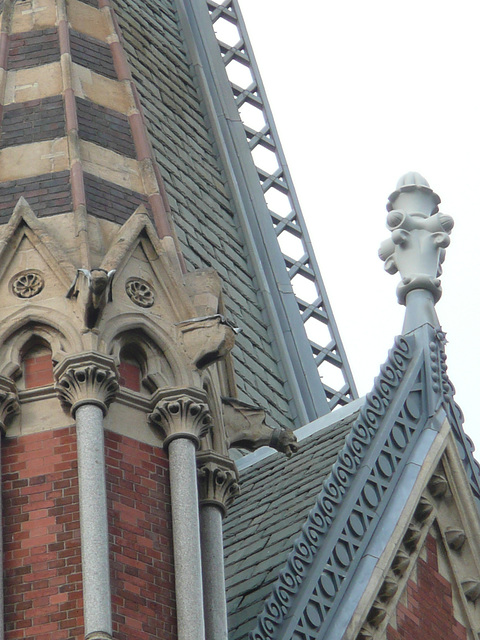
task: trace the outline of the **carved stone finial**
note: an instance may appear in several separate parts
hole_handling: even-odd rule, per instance
[[[15,385],[10,378],[0,376],[0,432],[5,433],[7,423],[9,418],[14,416],[19,410],[18,396]]]
[[[79,406],[86,404],[93,404],[101,407],[105,415],[108,407],[113,400],[119,387],[115,365],[112,359],[97,353],[82,353],[65,359],[55,367],[54,372],[56,381],[55,387],[63,405],[69,407],[73,416]]]
[[[197,453],[198,475],[200,504],[213,504],[219,506],[225,515],[228,509],[240,492],[238,481],[238,473],[234,462],[229,458],[218,454],[212,451]]]
[[[402,280],[397,289],[398,303],[406,305],[408,294],[415,290],[427,292],[431,295],[434,305],[442,295],[439,277],[441,273],[441,265],[445,256],[445,249],[450,243],[449,235],[454,225],[453,218],[438,212],[439,196],[432,191],[425,179],[419,174],[412,172],[401,178],[394,193],[389,196],[387,226],[392,232],[392,237],[382,243],[378,254],[385,263],[385,270],[392,274],[400,272]]]
[[[155,405],[153,410],[149,417],[149,421],[160,429],[164,438],[164,449],[175,438],[188,438],[194,441],[197,447],[201,437],[205,435],[211,427],[211,419],[205,393],[199,389],[189,388],[185,389],[167,389],[159,390],[154,396],[153,401]]]

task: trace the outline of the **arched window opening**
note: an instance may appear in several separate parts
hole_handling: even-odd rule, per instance
[[[120,362],[118,367],[119,377],[119,385],[133,391],[140,392],[141,390],[142,372],[142,362],[143,358],[139,358],[138,349],[130,345],[126,345],[120,352]]]
[[[26,389],[30,389],[50,385],[54,382],[53,370],[52,353],[48,345],[43,343],[37,342],[27,348],[22,358],[24,380]]]

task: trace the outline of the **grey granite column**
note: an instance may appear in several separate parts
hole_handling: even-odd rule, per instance
[[[210,640],[228,640],[228,634],[223,547],[223,518],[228,508],[239,492],[238,475],[233,461],[212,451],[198,453],[197,457],[200,501],[201,542],[205,621],[206,637]]]
[[[15,385],[9,378],[0,376],[0,443],[2,438],[5,434],[6,428],[6,424],[9,418],[19,411],[18,398]],[[4,612],[4,592],[3,577],[0,580],[0,640],[4,640],[5,635]],[[0,576],[3,576],[3,531],[0,534]],[[2,520],[2,502],[0,493],[0,523]],[[0,459],[0,474],[1,472],[1,457]]]
[[[118,389],[117,377],[113,361],[99,354],[87,353],[66,359],[55,368],[56,387],[62,401],[70,410],[76,421],[78,458],[79,495],[84,609],[85,640],[110,640],[112,636],[112,623],[108,535],[103,418]]]
[[[174,550],[178,640],[205,640],[205,631],[203,607],[199,512],[195,453],[201,437],[209,430],[211,421],[204,393],[196,389],[170,389],[157,392],[154,397],[155,407],[149,418],[152,423],[160,429],[164,438],[164,448],[168,451],[171,492],[173,542]]]

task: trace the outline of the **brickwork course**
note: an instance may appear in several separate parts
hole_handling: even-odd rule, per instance
[[[81,553],[80,549],[76,439],[74,427],[33,434],[19,438],[7,438],[2,446],[3,530],[4,548],[5,636],[8,640],[30,638],[40,640],[78,639],[83,638]]]
[[[455,618],[453,602],[452,585],[439,571],[438,562],[437,542],[433,536],[429,534],[426,540],[426,560],[419,558],[416,565],[417,574],[416,579],[410,579],[406,587],[406,604],[400,602],[397,606],[395,627],[389,625],[387,632],[387,640],[428,640],[432,638],[455,640],[467,640],[468,636],[466,628]]]

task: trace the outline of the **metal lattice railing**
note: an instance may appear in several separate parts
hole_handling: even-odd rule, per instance
[[[313,355],[330,407],[347,403],[357,396],[353,379],[327,297],[325,289],[294,188],[249,40],[237,0],[206,0],[223,60],[240,116],[244,125],[246,136],[289,277]]]

